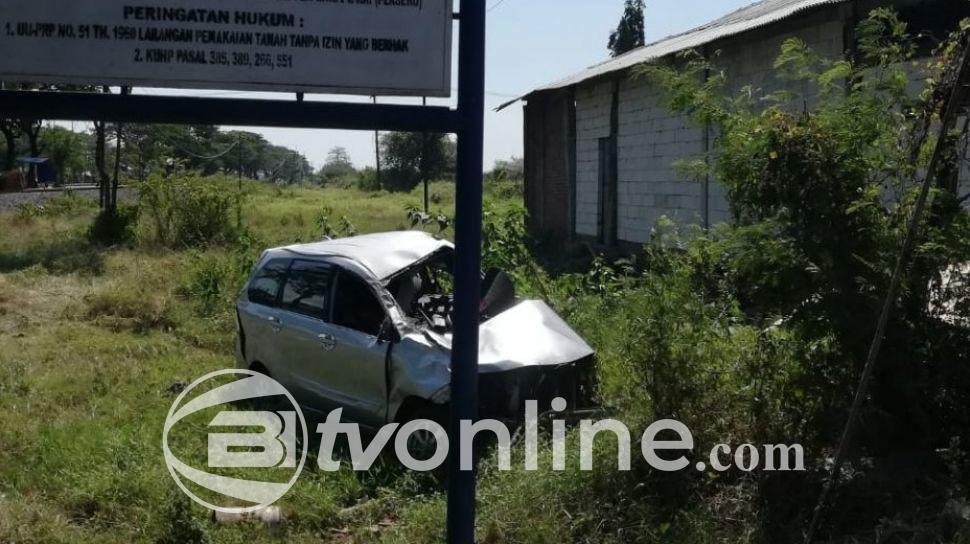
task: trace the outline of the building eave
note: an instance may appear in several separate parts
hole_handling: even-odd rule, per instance
[[[613,74],[627,70],[635,66],[701,47],[721,39],[737,36],[793,17],[811,9],[822,6],[846,3],[854,0],[764,0],[736,11],[716,20],[686,32],[668,37],[590,67],[558,81],[538,88],[520,97],[501,105],[496,111],[500,111],[521,100],[526,100],[534,94],[568,88]]]

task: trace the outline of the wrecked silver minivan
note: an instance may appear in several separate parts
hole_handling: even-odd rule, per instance
[[[449,401],[452,292],[453,244],[423,232],[410,231],[369,235],[266,250],[237,301],[238,332],[237,355],[240,366],[271,375],[291,392],[301,405],[320,416],[342,407],[345,418],[373,428],[394,421],[440,417]],[[543,407],[559,395],[576,408],[589,400],[593,349],[542,301],[518,301],[511,281],[503,272],[493,269],[484,275],[480,311],[480,416],[508,420],[520,418],[527,400],[538,400]]]

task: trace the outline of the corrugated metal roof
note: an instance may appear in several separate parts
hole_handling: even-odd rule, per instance
[[[29,157],[25,156],[16,158],[16,162],[26,164],[43,164],[48,162],[49,158],[37,157]]]
[[[536,92],[560,89],[578,84],[591,79],[630,68],[636,65],[665,57],[672,54],[696,48],[716,40],[736,35],[786,19],[804,11],[818,6],[843,3],[853,0],[763,0],[729,14],[721,18],[681,34],[671,36],[591,67],[559,81],[536,89],[531,92]],[[503,105],[500,109],[518,100]]]

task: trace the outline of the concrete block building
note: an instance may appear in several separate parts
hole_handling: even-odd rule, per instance
[[[652,229],[660,217],[708,226],[731,220],[725,193],[715,179],[684,179],[675,169],[676,161],[704,155],[713,145],[714,131],[668,110],[658,89],[635,75],[635,68],[645,62],[660,61],[690,49],[714,59],[728,76],[728,92],[735,92],[750,84],[769,93],[791,83],[775,81],[773,64],[785,39],[800,37],[817,52],[830,58],[841,58],[854,48],[856,25],[878,6],[893,6],[909,24],[912,34],[922,34],[921,44],[925,53],[955,28],[959,20],[970,15],[970,3],[959,0],[764,0],[700,27],[629,52],[525,95],[525,200],[530,213],[531,229],[540,235],[590,242],[606,246],[642,244],[650,239]],[[790,89],[805,94],[810,101],[811,89]]]

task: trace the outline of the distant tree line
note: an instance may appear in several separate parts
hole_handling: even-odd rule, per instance
[[[240,174],[249,179],[280,183],[297,183],[314,180],[315,170],[304,155],[294,150],[272,144],[259,134],[242,131],[225,131],[211,125],[155,125],[127,124],[120,127],[107,123],[102,129],[97,125],[83,132],[73,131],[60,125],[31,120],[0,119],[0,130],[5,140],[1,156],[4,170],[15,170],[17,157],[43,157],[49,159],[57,170],[57,183],[97,182],[100,170],[96,163],[98,132],[103,130],[105,137],[104,151],[106,162],[115,155],[119,133],[122,141],[119,166],[122,177],[144,181],[151,173],[170,172],[178,169],[197,171],[207,175],[219,173]],[[105,164],[105,170],[112,170],[113,164]]]
[[[248,179],[287,184],[301,183],[312,181],[315,173],[313,167],[303,154],[285,147],[271,144],[261,135],[250,132],[234,130],[223,130],[211,125],[157,125],[138,124],[125,126],[122,159],[125,172],[134,179],[145,180],[150,173],[161,171],[165,172],[178,169],[196,171],[204,175],[225,174],[238,174]]]
[[[326,161],[318,173],[319,181],[325,185],[356,186],[365,190],[384,190],[408,193],[424,181],[428,182],[453,179],[455,170],[456,144],[450,136],[443,134],[401,132],[388,132],[380,136],[380,175],[374,167],[356,168],[345,147],[335,147],[330,150]]]
[[[331,149],[322,167],[317,171],[304,155],[287,147],[270,144],[261,134],[236,130],[223,130],[214,125],[122,124],[101,123],[83,124],[84,131],[72,130],[63,125],[32,119],[0,119],[0,131],[6,143],[0,149],[0,163],[6,171],[16,169],[18,157],[43,157],[49,160],[57,173],[56,183],[94,183],[104,187],[106,208],[113,208],[113,196],[121,179],[144,181],[154,174],[166,175],[179,171],[191,171],[206,175],[240,175],[246,179],[285,184],[303,183],[358,187],[365,190],[411,191],[422,183],[454,179],[457,152],[455,140],[450,135],[434,133],[386,132],[380,136],[380,168],[355,166],[346,148],[338,146]],[[523,175],[522,159],[498,161],[488,176],[489,180],[521,182]],[[106,88],[64,89],[92,92],[111,92]],[[38,86],[22,85],[22,89],[38,89]],[[60,90],[50,85],[43,90]]]
[[[383,190],[403,192],[410,192],[425,181],[452,181],[455,175],[457,149],[455,141],[447,135],[398,132],[389,132],[380,137],[380,150],[381,164],[380,177],[375,167],[356,168],[346,148],[337,146],[331,149],[318,173],[319,182],[323,185],[347,187],[355,186],[364,190]],[[524,160],[514,157],[508,160],[498,160],[486,175],[486,182],[511,182],[521,185],[524,180]]]

